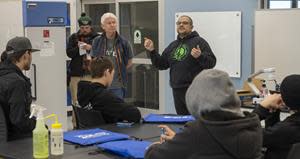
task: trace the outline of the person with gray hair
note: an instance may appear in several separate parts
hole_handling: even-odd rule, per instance
[[[115,75],[111,87],[108,89],[122,100],[125,96],[125,93],[127,85],[127,69],[131,67],[132,63],[133,54],[132,49],[128,41],[124,38],[118,34],[117,29],[118,24],[117,17],[112,13],[104,13],[101,18],[101,24],[100,24],[104,31],[102,35],[94,39],[92,46],[91,57],[100,57],[105,56],[109,58],[113,62],[115,70]]]
[[[187,110],[197,119],[193,122],[187,123],[182,132],[176,133],[167,126],[162,124],[158,127],[165,129],[165,134],[161,136],[161,141],[155,143],[149,147],[145,155],[145,159],[163,159],[170,158],[174,159],[193,158],[226,159],[235,159],[239,158],[248,159],[258,159],[262,157],[261,151],[262,145],[262,130],[258,116],[254,113],[242,112],[240,107],[241,103],[236,93],[236,91],[227,73],[214,69],[209,69],[203,71],[197,75],[188,89],[186,95]],[[205,92],[201,91],[199,90],[205,90]]]

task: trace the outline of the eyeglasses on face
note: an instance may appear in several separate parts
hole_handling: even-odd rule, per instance
[[[180,24],[187,25],[190,23],[188,21],[178,21],[177,20],[176,25],[182,25]]]

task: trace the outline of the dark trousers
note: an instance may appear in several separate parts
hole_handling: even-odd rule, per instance
[[[175,107],[176,111],[178,115],[190,115],[189,110],[188,112],[185,100],[185,95],[188,88],[173,88],[173,95]]]

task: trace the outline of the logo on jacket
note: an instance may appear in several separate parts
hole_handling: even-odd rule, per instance
[[[180,45],[180,46],[176,48],[175,52],[173,54],[173,59],[177,60],[178,61],[182,61],[187,56],[188,48],[186,44],[184,44]]]

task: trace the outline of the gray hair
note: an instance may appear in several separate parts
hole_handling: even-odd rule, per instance
[[[104,14],[103,14],[101,18],[101,24],[103,25],[105,20],[108,18],[112,18],[116,20],[117,22],[117,18],[115,14],[108,12]]]
[[[244,116],[240,108],[241,103],[234,87],[230,79],[229,75],[225,72],[219,70],[213,69],[209,69],[203,71],[195,77],[192,83],[188,89],[186,95],[186,101],[187,107],[189,111],[195,118],[199,118],[202,113],[209,112],[217,110],[226,111],[234,113],[240,116]]]

